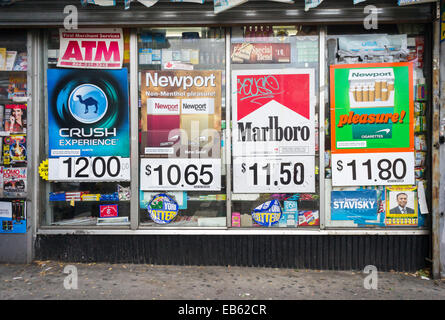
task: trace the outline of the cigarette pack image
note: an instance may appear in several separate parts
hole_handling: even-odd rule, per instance
[[[172,139],[170,132],[180,128],[180,99],[164,99],[148,99],[147,118],[147,147],[156,147],[171,148],[177,139]]]
[[[394,107],[394,82],[395,80],[393,68],[379,69],[354,69],[349,71],[349,88],[350,108],[364,108],[387,107]]]
[[[361,117],[365,117],[372,116],[376,117],[375,123],[366,125],[356,124],[352,124],[352,134],[354,139],[387,139],[392,138],[392,121],[383,122],[376,120],[384,114],[393,114],[395,103],[395,92],[394,88],[395,78],[393,68],[370,68],[368,69],[353,69],[349,71],[349,93],[350,111]]]

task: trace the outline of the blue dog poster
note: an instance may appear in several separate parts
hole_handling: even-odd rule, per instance
[[[126,68],[118,70],[89,70],[67,69],[49,69],[47,74],[48,94],[48,124],[49,158],[66,157],[118,156],[128,158],[130,154],[128,90],[128,73]]]

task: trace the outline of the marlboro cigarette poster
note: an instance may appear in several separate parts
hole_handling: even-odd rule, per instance
[[[412,63],[379,63],[375,64],[331,65],[331,133],[332,153],[393,152],[410,152],[414,150],[413,99],[413,68]]]
[[[216,70],[208,71],[158,71],[149,70],[141,72],[141,98],[142,102],[141,115],[141,123],[140,154],[147,157],[192,158],[200,157],[211,158],[220,158],[221,142],[220,138],[221,128],[221,71]]]
[[[315,118],[314,69],[265,69],[263,70],[242,70],[232,71],[232,84],[233,156],[276,156],[315,155]]]

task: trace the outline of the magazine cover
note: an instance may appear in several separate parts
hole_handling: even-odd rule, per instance
[[[14,65],[17,54],[17,51],[6,51],[6,65],[5,70],[9,71],[13,70]]]
[[[3,168],[3,189],[5,197],[21,197],[26,196],[27,188],[27,168]]]
[[[6,48],[0,48],[0,70],[5,70],[6,66]]]
[[[15,71],[27,71],[27,54],[26,52],[22,52],[18,54],[15,61],[13,69]]]
[[[27,104],[6,104],[4,112],[4,130],[13,133],[26,133],[26,118]]]
[[[12,135],[4,138],[3,149],[3,161],[4,165],[14,164],[19,163],[26,163],[27,159],[26,140],[26,135]]]
[[[12,74],[9,76],[8,95],[8,99],[15,101],[26,101],[27,99],[27,83],[26,74]]]
[[[4,186],[3,177],[4,167],[2,166],[0,166],[0,198],[3,197],[4,197],[4,188],[3,190]]]

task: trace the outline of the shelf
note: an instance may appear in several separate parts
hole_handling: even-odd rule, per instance
[[[115,204],[122,203],[130,203],[130,200],[122,200],[118,201],[108,200],[103,200],[101,201],[73,201],[77,204],[78,203],[87,204],[85,203],[96,204],[104,203],[108,204],[111,203]],[[65,203],[70,204],[70,201],[56,200],[55,201],[49,200],[49,203]]]
[[[25,99],[20,101],[15,101],[11,99],[0,98],[0,104],[22,104],[27,103],[28,98],[27,96],[25,101]]]

